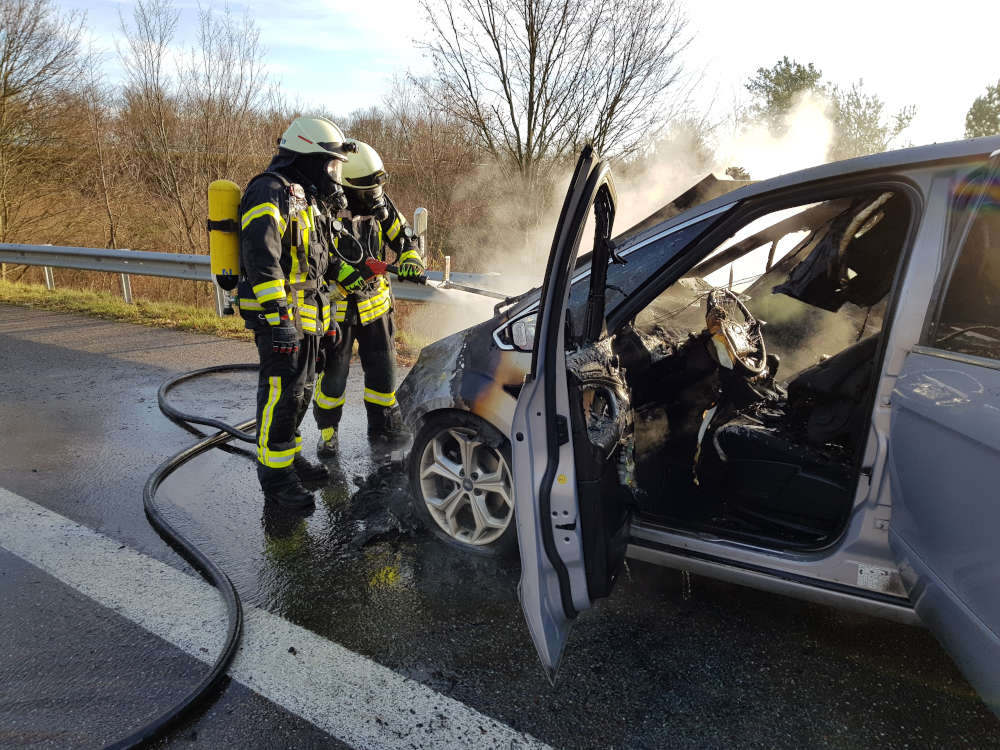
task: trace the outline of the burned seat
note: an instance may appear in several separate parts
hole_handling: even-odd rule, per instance
[[[787,402],[778,408],[773,404],[766,410],[745,410],[719,426],[711,439],[719,462],[719,491],[728,501],[763,511],[830,522],[838,521],[849,508],[853,485],[856,450],[867,423],[868,393],[880,337],[873,336],[806,370],[789,383]]]

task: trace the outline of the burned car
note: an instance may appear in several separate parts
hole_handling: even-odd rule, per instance
[[[931,627],[993,708],[1000,706],[1000,558],[992,538],[1000,520],[996,489],[1000,467],[1000,137],[892,152],[823,166],[738,189],[612,236],[617,199],[609,166],[585,149],[567,193],[541,289],[498,306],[496,318],[428,346],[400,389],[400,400],[417,435],[408,463],[417,505],[442,537],[473,550],[517,547],[522,561],[521,603],[542,664],[554,673],[573,618],[611,590],[624,556]]]

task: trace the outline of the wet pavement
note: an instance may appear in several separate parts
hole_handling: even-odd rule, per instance
[[[713,581],[631,562],[614,595],[576,624],[556,686],[549,686],[535,656],[516,601],[517,562],[457,553],[418,526],[399,467],[366,444],[360,378],[351,376],[339,459],[329,463],[335,474],[311,515],[296,515],[263,506],[250,459],[238,452],[210,451],[164,482],[156,499],[170,520],[229,572],[247,607],[268,611],[552,746],[578,748],[877,746],[886,747],[1000,747],[1000,726],[928,632]],[[5,374],[0,389],[0,486],[183,571],[188,569],[144,522],[141,487],[151,469],[194,439],[158,414],[155,391],[169,375],[213,364],[253,361],[250,344],[17,308],[0,307],[0,353]],[[0,593],[13,605],[0,619],[0,637],[7,646],[0,657],[0,747],[96,745],[135,723],[135,717],[178,698],[206,667],[0,549]],[[297,714],[234,682],[226,687],[210,710],[170,736],[167,746],[324,747],[333,740]],[[253,375],[221,375],[182,385],[170,397],[179,408],[236,422],[252,416]],[[318,436],[308,415],[303,432],[309,454]],[[102,718],[75,725],[76,713]],[[59,734],[75,726],[83,735]]]

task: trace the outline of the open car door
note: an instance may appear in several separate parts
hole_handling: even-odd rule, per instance
[[[581,155],[561,210],[542,288],[531,367],[517,401],[513,421],[512,457],[515,480],[515,514],[522,567],[519,596],[532,638],[550,681],[554,678],[573,619],[597,599],[608,595],[625,554],[631,505],[627,466],[631,460],[631,410],[628,391],[605,336],[604,297],[608,263],[614,256],[610,240],[616,200],[610,169],[588,145]],[[589,293],[585,310],[567,314],[571,277],[589,217],[595,226]]]
[[[935,634],[992,710],[1000,715],[1000,438],[1000,155],[997,151],[991,162],[956,184],[952,194],[951,217],[938,299],[924,341],[907,355],[892,396],[889,459],[892,505],[889,540],[917,614]]]

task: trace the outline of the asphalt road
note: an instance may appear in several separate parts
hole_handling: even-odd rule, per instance
[[[576,624],[556,686],[549,685],[535,657],[515,599],[516,564],[455,553],[416,526],[400,472],[366,445],[359,378],[351,376],[337,475],[310,516],[291,516],[264,508],[250,460],[239,452],[212,451],[165,482],[157,498],[169,517],[230,572],[248,610],[246,643],[226,685],[209,709],[169,736],[167,747],[513,747],[545,745],[571,748],[748,747],[1000,747],[1000,723],[984,706],[928,632],[696,577],[687,586],[680,574],[631,562],[614,595]],[[158,413],[155,390],[169,375],[213,364],[254,361],[252,345],[0,305],[0,602],[0,747],[100,747],[172,704],[205,672],[223,626],[217,598],[148,526],[142,513],[141,489],[150,470],[194,439]],[[240,421],[251,416],[254,384],[249,376],[217,376],[178,388],[174,403],[189,411]],[[316,443],[315,426],[307,416],[304,429],[307,451]]]

